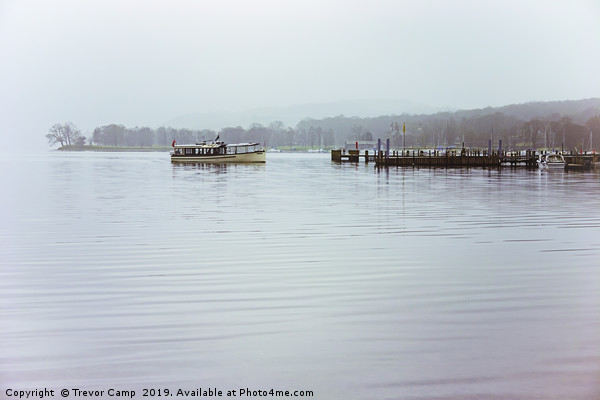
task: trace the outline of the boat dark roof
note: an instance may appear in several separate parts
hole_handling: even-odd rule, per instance
[[[202,142],[198,142],[194,144],[176,144],[172,147],[181,148],[208,148],[229,147],[255,146],[257,146],[260,144],[258,143],[246,143],[226,144],[220,141],[204,141]]]
[[[228,147],[233,147],[250,146],[256,146],[260,144],[258,143],[239,143],[235,144],[227,144]]]

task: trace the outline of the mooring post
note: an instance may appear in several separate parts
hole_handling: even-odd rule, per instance
[[[386,140],[386,159],[390,158],[389,157],[390,145],[390,140],[388,137]]]

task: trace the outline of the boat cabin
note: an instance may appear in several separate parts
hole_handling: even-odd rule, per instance
[[[562,155],[558,154],[548,154],[546,157],[546,162],[549,163],[564,163],[564,158]]]
[[[252,153],[258,151],[260,145],[256,143],[225,144],[224,142],[200,142],[195,144],[179,145],[175,145],[172,154],[176,156],[183,156],[200,157],[204,156],[208,157],[212,156],[229,155]]]

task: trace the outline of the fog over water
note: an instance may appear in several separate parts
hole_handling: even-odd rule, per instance
[[[600,229],[599,172],[581,173],[516,169],[375,168],[372,164],[334,164],[327,154],[269,153],[266,165],[171,165],[167,153],[138,153],[46,152],[28,160],[16,155],[0,157],[1,187],[10,189],[10,196],[1,195],[0,258],[0,389],[66,388],[136,390],[140,399],[144,388],[191,389],[311,390],[315,399],[552,399],[590,400],[600,395]]]

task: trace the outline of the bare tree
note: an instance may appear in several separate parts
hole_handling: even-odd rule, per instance
[[[45,136],[51,146],[59,142],[61,146],[69,146],[75,144],[83,144],[86,138],[82,136],[80,131],[72,122],[68,122],[64,124],[55,124],[49,129],[49,133]]]

